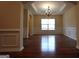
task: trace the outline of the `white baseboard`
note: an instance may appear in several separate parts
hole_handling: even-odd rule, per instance
[[[65,34],[64,35],[74,40],[78,40],[75,38],[73,38]]]
[[[77,49],[79,49],[79,46],[76,46]]]
[[[0,58],[10,58],[10,55],[0,55]]]
[[[22,51],[24,48],[25,47],[21,47],[19,51]]]

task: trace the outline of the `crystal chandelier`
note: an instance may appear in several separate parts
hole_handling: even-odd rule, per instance
[[[52,9],[50,9],[49,5],[48,8],[45,12],[45,15],[49,17],[50,16],[52,16]]]

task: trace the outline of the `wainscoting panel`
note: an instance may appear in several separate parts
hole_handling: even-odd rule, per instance
[[[0,52],[15,51],[20,51],[20,33],[19,29],[2,29],[4,30],[0,29]]]
[[[1,41],[0,45],[3,47],[16,46],[17,46],[17,44],[19,37],[18,38],[19,35],[17,33],[13,34],[15,33],[11,34],[13,33],[7,33],[9,34],[6,33],[2,33],[4,34],[0,34],[0,43]]]

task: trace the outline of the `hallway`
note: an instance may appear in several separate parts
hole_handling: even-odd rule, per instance
[[[21,57],[22,58],[26,57],[27,58],[39,58],[37,57],[44,58],[49,58],[47,57],[52,58],[50,57],[54,58],[52,57],[56,58],[54,57],[58,58],[59,57],[63,58],[66,57],[64,58],[71,57],[79,57],[79,49],[78,51],[75,47],[76,43],[75,45],[75,40],[69,38],[63,35],[36,35],[32,36],[28,39],[24,39],[24,50],[20,52],[6,52],[2,53],[4,52],[0,53],[1,54],[10,54],[10,57],[15,58],[19,57],[17,58]]]
[[[11,58],[25,58],[23,57],[30,58],[55,58],[62,57],[60,58],[66,57],[64,58],[70,57],[68,58],[72,57],[75,58],[79,57],[79,2],[77,1],[45,1],[14,1],[7,1],[3,2],[4,1],[0,2],[0,55],[6,55],[6,54],[10,55]],[[47,35],[44,35],[45,34]]]

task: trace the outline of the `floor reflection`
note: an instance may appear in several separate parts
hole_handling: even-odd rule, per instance
[[[42,39],[41,42],[41,51],[44,52],[54,52],[55,50],[55,36],[42,36],[41,39]]]

